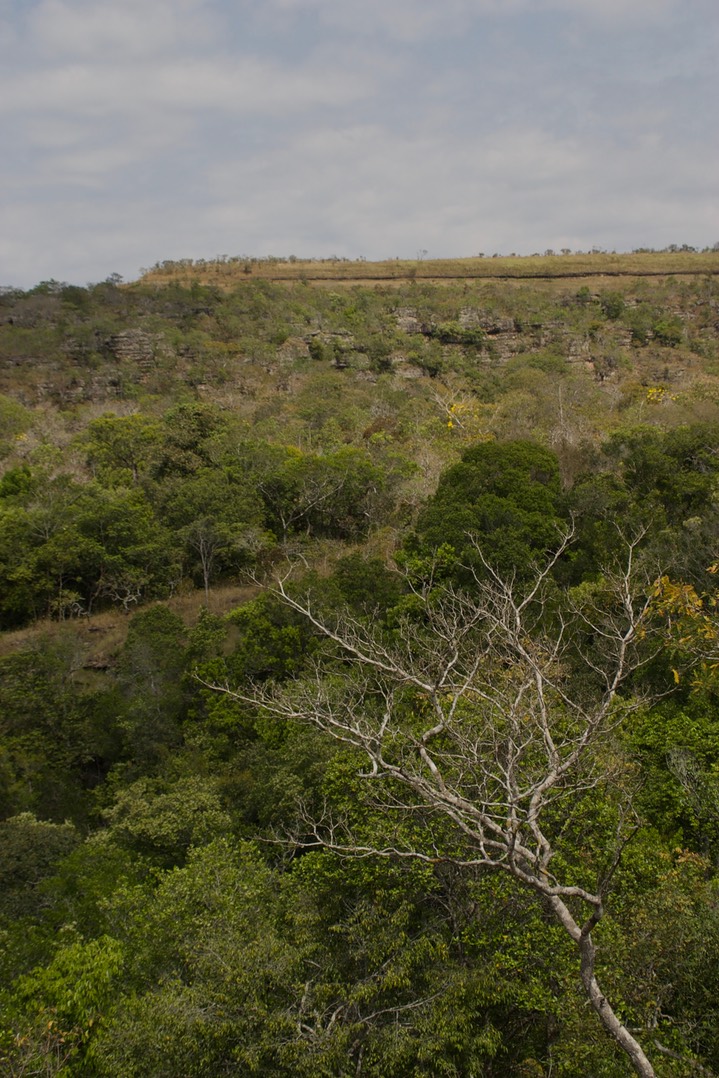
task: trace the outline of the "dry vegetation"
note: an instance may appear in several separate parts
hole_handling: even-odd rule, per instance
[[[321,259],[224,257],[214,260],[194,260],[164,261],[144,272],[141,282],[161,285],[170,282],[187,283],[195,281],[232,287],[241,281],[253,278],[277,281],[350,282],[357,284],[413,280],[433,282],[462,279],[518,279],[610,277],[658,277],[674,275],[719,274],[719,252],[713,251],[641,252],[628,254],[590,253],[479,257],[451,259],[386,260],[377,262],[340,259]]]

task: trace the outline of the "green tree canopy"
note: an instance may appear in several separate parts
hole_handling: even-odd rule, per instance
[[[563,522],[563,500],[557,458],[553,453],[533,443],[519,441],[501,444],[486,441],[463,452],[461,461],[447,470],[441,477],[437,491],[419,516],[415,549],[437,549],[446,544],[451,545],[463,563],[477,565],[477,558],[472,546],[472,538],[480,544],[486,558],[502,573],[526,573],[535,557],[555,545]]]

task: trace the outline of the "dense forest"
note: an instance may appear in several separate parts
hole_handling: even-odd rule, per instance
[[[690,263],[682,275],[520,279],[350,281],[270,280],[248,270],[226,280],[222,269],[79,287],[54,281],[0,293],[0,1065],[3,1074],[120,1078],[235,1075],[387,1078],[672,1075],[719,1075],[719,277]]]

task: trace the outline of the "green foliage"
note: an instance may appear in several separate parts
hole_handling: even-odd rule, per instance
[[[501,572],[529,573],[535,556],[555,545],[560,532],[562,499],[557,458],[552,453],[526,441],[502,444],[486,442],[465,451],[460,462],[446,471],[441,479],[436,493],[419,517],[417,531],[423,547],[433,549],[447,542],[454,548],[462,562],[482,570],[471,542],[475,539],[487,560]]]
[[[372,615],[390,608],[398,602],[403,589],[399,576],[389,571],[383,562],[378,558],[366,558],[359,554],[352,554],[339,560],[335,569],[334,578],[345,604],[359,614]]]
[[[83,436],[82,442],[86,450],[88,464],[93,472],[107,485],[126,485],[130,482],[137,483],[148,471],[161,442],[162,430],[158,422],[140,414],[119,417],[109,413],[90,422]]]
[[[0,458],[7,456],[32,424],[32,414],[18,402],[0,393],[0,445]]]
[[[607,318],[613,320],[619,319],[623,315],[626,306],[624,297],[621,293],[615,292],[609,292],[603,294],[600,298],[600,304],[602,311]]]
[[[719,849],[719,726],[716,719],[713,699],[704,699],[699,695],[691,698],[682,705],[674,701],[663,704],[640,715],[627,734],[628,745],[637,755],[644,778],[638,800],[647,817],[672,842],[707,855],[714,855]]]
[[[105,935],[90,941],[77,940],[60,947],[51,963],[19,979],[15,987],[13,1006],[20,1011],[19,1032],[9,1062],[13,1073],[41,1072],[64,1076],[81,1073],[92,1073],[90,1059],[94,1041],[116,982],[124,966],[123,950],[117,941]]]
[[[211,583],[218,574],[227,575],[251,564],[258,553],[270,545],[273,539],[263,528],[263,506],[258,494],[238,470],[201,467],[188,476],[179,477],[164,485],[162,516],[175,531],[182,543],[186,570],[198,584],[203,584],[207,596]]]
[[[254,600],[236,609],[230,616],[231,622],[239,628],[240,637],[227,663],[238,681],[248,678],[254,681],[268,679],[283,679],[299,672],[307,656],[312,655],[314,648],[314,637],[305,620],[270,593],[264,593]]]
[[[381,643],[425,647],[421,589],[472,585],[485,573],[470,536],[493,565],[522,584],[573,514],[576,539],[556,571],[545,618],[555,617],[563,591],[607,615],[606,570],[616,566],[623,533],[646,531],[636,556],[703,598],[700,633],[675,617],[665,652],[648,664],[631,691],[673,692],[673,699],[637,710],[596,748],[595,772],[612,780],[557,808],[551,822],[565,842],[552,867],[574,879],[600,877],[613,865],[621,813],[630,803],[638,825],[606,887],[607,913],[598,932],[600,983],[650,1050],[655,1038],[685,1060],[657,1056],[667,1075],[690,1073],[692,1057],[717,1072],[719,773],[713,644],[719,430],[711,358],[716,354],[716,287],[711,280],[567,284],[415,281],[340,290],[259,279],[261,264],[242,260],[253,272],[229,290],[219,268],[211,283],[72,286],[49,280],[31,291],[1,294],[0,615],[5,630],[0,668],[0,1067],[10,1074],[319,1076],[616,1075],[627,1068],[586,1012],[571,947],[537,900],[503,875],[487,876],[442,860],[458,839],[416,804],[403,816],[375,804],[357,752],[330,742],[309,725],[271,715],[202,683],[302,687],[325,662],[338,685],[356,667],[267,590],[224,617],[238,574],[295,559],[294,588],[330,620],[346,610]],[[433,863],[339,856],[316,848],[310,820],[349,829],[370,847],[420,843],[439,854]],[[402,686],[397,759],[412,742],[425,701]],[[149,352],[138,360],[117,350],[125,329],[140,330]],[[692,367],[666,350],[693,348]],[[153,601],[173,596],[183,618]],[[60,621],[38,632],[34,619]]]
[[[268,1074],[275,1039],[289,1033],[293,1023],[283,1014],[295,977],[298,955],[277,936],[277,893],[272,876],[249,845],[238,848],[221,838],[191,854],[186,868],[164,875],[154,895],[130,891],[115,901],[127,926],[128,943],[133,957],[131,980],[135,990],[116,1003],[112,1022],[102,1034],[93,1052],[98,1074],[157,1075],[216,1073],[227,1067]]]
[[[143,778],[119,791],[113,806],[105,814],[111,840],[122,847],[163,866],[182,864],[190,848],[207,844],[230,830],[230,819],[224,811],[212,784],[194,776],[168,784]]]
[[[670,853],[662,852],[654,859],[652,884],[643,887],[638,899],[627,906],[624,916],[624,938],[622,966],[628,997],[646,1023],[655,1029],[657,1038],[685,1061],[669,1073],[681,1075],[696,1072],[699,1058],[714,1071],[719,1063],[719,1015],[717,1011],[717,956],[719,952],[719,929],[717,881],[708,860],[678,847]]]
[[[11,474],[12,485],[4,505],[0,504],[0,576],[4,579],[5,591],[0,609],[8,624],[23,620],[29,608],[35,615],[49,614],[60,620],[90,610],[97,601],[110,598],[126,607],[141,597],[150,597],[167,588],[177,570],[171,536],[158,520],[145,493],[138,487],[107,489],[93,483],[80,484],[66,476],[51,477],[41,472],[16,472]]]
[[[90,809],[90,793],[98,772],[102,773],[117,756],[119,736],[105,694],[83,691],[75,682],[77,654],[71,637],[40,639],[34,648],[3,657],[0,661],[0,765],[4,774],[0,810],[4,817],[30,811],[59,823],[70,817],[83,822]]]
[[[153,868],[151,863],[115,840],[106,827],[90,834],[57,864],[55,874],[44,879],[40,888],[42,899],[42,915],[39,922],[42,928],[54,934],[65,925],[73,925],[86,938],[95,938],[105,933],[112,934],[116,927],[108,903],[111,896],[120,888],[145,882]],[[26,931],[28,926],[27,919],[18,924]],[[46,958],[48,949],[45,941],[44,948]],[[41,959],[36,957],[33,964]]]
[[[320,455],[282,446],[263,446],[250,443],[240,447],[238,454],[243,466],[255,485],[264,503],[268,525],[279,539],[284,540],[294,534],[335,537],[344,539],[355,538],[365,533],[371,521],[380,519],[386,503],[387,474],[381,466],[373,462],[367,451],[345,447]]]
[[[506,367],[508,377],[508,384],[513,387],[515,383],[517,373],[527,370],[538,370],[550,375],[567,375],[569,368],[565,357],[550,350],[537,352],[521,353],[508,361]]]
[[[80,838],[76,830],[70,823],[58,824],[39,820],[31,813],[23,813],[0,822],[0,916],[7,918],[32,916],[42,907],[43,897],[38,887],[42,881],[53,875],[58,863],[78,845]]]
[[[125,737],[126,756],[145,772],[148,767],[157,766],[181,743],[181,720],[186,702],[182,678],[185,667],[185,628],[181,619],[166,607],[159,604],[137,613],[130,623],[118,665],[118,680],[124,695],[124,704],[118,720]]]
[[[656,317],[656,313],[648,304],[640,304],[635,307],[625,312],[624,320],[631,330],[632,341],[640,346],[648,343]]]
[[[466,326],[456,321],[440,323],[431,327],[430,336],[443,344],[454,344],[466,347],[480,349],[484,344],[486,335],[480,327]]]
[[[199,467],[211,463],[212,441],[224,428],[225,420],[218,408],[209,404],[183,403],[172,408],[164,415],[161,448],[153,463],[153,474],[160,479],[173,475],[189,475]]]
[[[31,470],[26,464],[7,470],[0,480],[0,497],[8,503],[12,500],[17,500],[21,505],[30,497],[35,485],[35,478]]]
[[[329,345],[317,337],[313,337],[308,344],[308,350],[311,358],[318,361],[330,361],[333,357],[333,352]]]
[[[655,338],[662,344],[670,347],[674,347],[681,343],[684,333],[684,327],[681,318],[675,315],[657,318],[652,327]]]
[[[708,582],[706,571],[713,559],[718,518],[715,492],[719,465],[715,449],[719,442],[719,427],[701,423],[664,432],[648,426],[617,431],[602,447],[603,463],[612,470],[609,474],[596,473],[579,480],[569,495],[569,503],[578,525],[578,546],[575,563],[586,572],[611,561],[623,534],[647,532],[645,546],[650,551],[655,565],[703,588]]]

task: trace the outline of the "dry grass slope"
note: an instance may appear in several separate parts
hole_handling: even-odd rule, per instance
[[[159,263],[140,278],[140,283],[162,285],[172,282],[187,284],[192,282],[209,283],[229,288],[248,280],[294,281],[367,284],[414,280],[437,282],[461,279],[556,279],[598,277],[653,277],[719,274],[719,251],[693,252],[678,251],[623,254],[581,254],[414,260],[357,261],[335,259],[311,260],[269,258],[261,259],[232,258],[210,261],[189,259]]]

